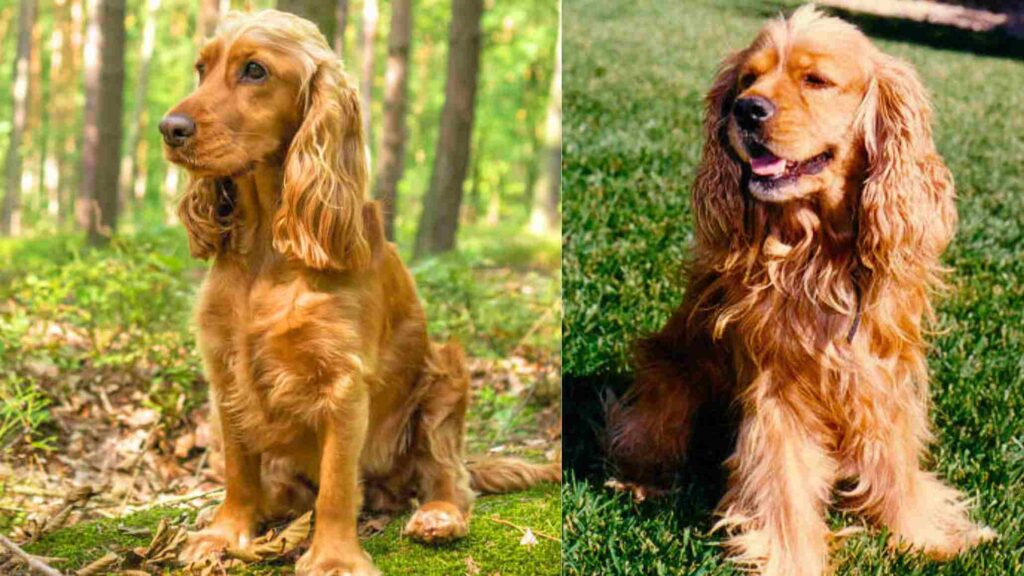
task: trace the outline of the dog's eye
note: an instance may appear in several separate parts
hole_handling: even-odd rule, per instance
[[[826,88],[834,86],[832,82],[823,76],[813,73],[804,76],[804,83],[812,88]]]
[[[195,64],[195,70],[199,77],[201,81],[205,74],[206,68],[204,63],[200,62]]]
[[[267,77],[268,73],[265,67],[256,62],[250,61],[245,64],[242,71],[242,80],[246,81],[255,82],[261,81]]]
[[[747,88],[753,84],[757,78],[757,75],[753,73],[745,73],[740,79],[740,83],[743,88]]]

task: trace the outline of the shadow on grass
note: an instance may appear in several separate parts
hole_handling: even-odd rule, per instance
[[[563,378],[563,403],[568,409],[564,410],[563,464],[566,474],[595,486],[603,486],[604,482],[615,475],[614,467],[609,461],[605,452],[606,434],[604,407],[608,398],[621,397],[630,384],[632,376],[627,374],[600,374],[580,376],[566,374]],[[726,473],[723,463],[735,444],[737,419],[728,406],[714,404],[701,409],[696,418],[686,462],[681,466],[673,481],[673,503],[686,519],[698,522],[705,521],[724,492]]]
[[[864,12],[857,12],[833,6],[818,6],[824,11],[858,26],[864,33],[873,38],[916,44],[938,49],[972,53],[976,55],[1009,58],[1024,60],[1024,40],[1013,36],[1001,28],[988,31],[977,31],[950,25],[925,22],[904,18],[877,15]],[[766,2],[755,5],[742,5],[729,8],[750,17],[752,10],[766,19],[777,17],[781,14],[790,15],[797,5],[778,2]]]

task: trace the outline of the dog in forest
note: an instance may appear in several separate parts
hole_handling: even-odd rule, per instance
[[[297,562],[296,573],[310,576],[378,574],[356,535],[361,507],[394,512],[420,502],[404,530],[411,537],[430,543],[465,536],[475,492],[502,492],[560,478],[560,465],[535,465],[513,459],[492,459],[466,465],[464,451],[464,423],[470,380],[462,352],[456,344],[437,345],[428,341],[425,318],[412,278],[393,245],[385,242],[378,205],[366,201],[367,165],[359,99],[340,62],[313,23],[289,14],[268,10],[251,15],[229,14],[197,60],[198,87],[160,122],[167,159],[187,170],[192,180],[177,209],[195,257],[213,260],[196,309],[200,344],[223,452],[226,496],[209,526],[191,535],[181,560],[190,562],[230,547],[245,548],[262,523],[316,509],[312,544]]]
[[[622,401],[609,406],[609,449],[622,485],[641,491],[664,483],[684,458],[696,409],[723,398],[740,412],[735,450],[726,461],[729,478],[718,512],[732,559],[764,576],[818,576],[828,569],[829,530],[823,516],[835,493],[844,509],[861,512],[890,531],[892,545],[947,559],[996,535],[970,521],[963,495],[920,467],[930,436],[925,324],[933,315],[930,295],[943,284],[939,257],[952,239],[957,221],[953,179],[932,142],[930,101],[911,66],[880,51],[854,26],[806,6],[765,25],[749,47],[725,59],[706,98],[705,143],[692,194],[696,236],[684,302],[660,331],[637,346],[635,382]]]

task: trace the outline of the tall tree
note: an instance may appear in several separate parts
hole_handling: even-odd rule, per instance
[[[366,140],[372,151],[373,147],[372,118],[371,108],[375,69],[375,48],[379,15],[378,0],[364,0],[362,20],[362,73],[360,87],[363,127]]]
[[[140,200],[145,191],[145,183],[142,177],[142,156],[140,152],[140,135],[144,132],[147,121],[145,113],[149,81],[150,65],[155,44],[156,22],[161,0],[148,0],[143,30],[143,39],[140,48],[137,80],[134,91],[132,115],[128,127],[128,133],[120,180],[122,206],[130,199]]]
[[[48,213],[53,216],[59,216],[62,210],[62,164],[65,160],[63,145],[63,136],[70,122],[67,95],[74,95],[68,73],[72,66],[66,59],[69,47],[68,33],[71,20],[70,6],[68,0],[55,0],[53,14],[54,22],[49,43],[50,55],[49,89],[51,103],[47,108],[47,131],[52,141],[46,148],[44,163],[44,184],[48,201]]]
[[[106,243],[116,228],[118,209],[118,185],[122,128],[125,28],[125,0],[91,0],[85,61],[86,83],[86,103],[84,127],[82,177],[79,200],[76,209],[79,225],[87,231],[90,244],[96,245]]]
[[[535,185],[533,193],[533,204],[530,223],[530,229],[534,232],[539,233],[555,229],[559,218],[558,207],[560,198],[561,130],[561,73],[562,69],[561,30],[556,45],[556,56],[555,67],[551,85],[545,130],[545,148],[541,156],[542,174]]]
[[[483,11],[483,0],[453,0],[449,37],[447,75],[444,104],[430,185],[423,201],[423,208],[418,229],[414,253],[415,257],[448,251],[454,247],[460,209],[470,150],[481,45],[480,23]]]
[[[83,67],[83,19],[84,15],[83,0],[68,0],[68,8],[70,15],[67,23],[65,51],[62,57],[62,74],[56,107],[61,111],[63,120],[66,124],[63,134],[59,163],[60,175],[58,187],[59,203],[58,221],[62,229],[75,221],[75,204],[77,185],[81,175],[74,156],[81,150],[80,141],[82,134],[77,128],[77,115],[79,108],[76,97],[81,86],[81,71]]]
[[[394,225],[397,203],[397,188],[404,170],[405,145],[407,138],[406,121],[407,83],[412,24],[412,0],[393,0],[388,45],[388,57],[385,84],[383,130],[379,165],[374,196],[383,204],[386,238],[394,240]]]
[[[22,142],[28,113],[29,93],[29,70],[32,47],[32,34],[36,13],[36,0],[21,0],[19,9],[18,38],[13,75],[13,121],[5,164],[6,185],[3,201],[0,207],[0,233],[7,235],[20,233],[21,186],[22,172]]]
[[[315,23],[328,42],[332,42],[335,37],[335,32],[337,25],[334,5],[328,0],[278,0],[278,9],[301,16]]]
[[[349,4],[349,0],[337,0],[335,9],[336,27],[334,34],[333,44],[335,51],[339,58],[344,58],[345,54],[345,39],[348,22]]]
[[[196,32],[196,44],[201,46],[204,41],[213,36],[221,15],[221,2],[218,0],[200,0],[199,13]]]
[[[46,77],[50,70],[43,67],[43,36],[44,20],[53,21],[48,17],[43,17],[43,13],[37,5],[36,20],[33,25],[31,43],[36,48],[31,50],[29,73],[29,92],[28,114],[22,140],[22,176],[21,199],[24,205],[26,193],[38,199],[44,192],[44,180],[41,176],[50,134],[47,126],[48,116],[44,112],[47,108],[49,95],[46,89],[49,83]]]

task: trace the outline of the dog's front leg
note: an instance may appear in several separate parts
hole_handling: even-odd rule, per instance
[[[879,523],[890,529],[890,546],[921,551],[935,559],[948,559],[996,536],[995,531],[970,521],[965,497],[957,490],[945,484],[933,473],[920,469],[929,435],[928,403],[920,388],[911,381],[909,369],[889,371],[886,364],[873,359],[860,361],[863,371],[848,403],[845,450],[843,454],[843,472],[858,479],[855,487],[844,494],[847,508],[866,513]]]
[[[369,399],[363,382],[347,381],[332,388],[332,398],[324,403],[326,408],[322,409],[317,433],[320,453],[319,468],[319,490],[316,502],[314,535],[310,549],[297,562],[296,571],[297,576],[325,576],[330,575],[371,576],[379,574],[359,543],[357,529],[358,514],[362,503],[362,495],[359,480],[359,460],[366,436],[369,416]]]
[[[827,428],[818,422],[811,407],[801,405],[800,394],[785,389],[790,383],[773,382],[770,371],[757,377],[748,394],[744,395],[743,415],[736,450],[726,463],[730,471],[727,492],[719,507],[720,527],[724,527],[729,535],[726,544],[733,561],[754,569],[760,576],[820,576],[827,568],[827,527],[824,520],[824,511],[837,466],[828,453]]]
[[[222,412],[219,419],[223,446],[226,496],[209,527],[189,535],[189,542],[179,558],[186,564],[228,548],[244,548],[251,540],[259,522],[259,504],[261,500],[260,455],[246,452],[231,428],[231,418]]]

